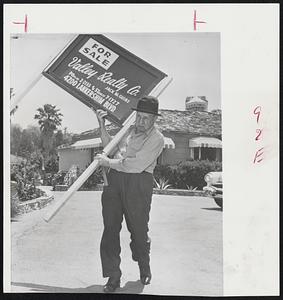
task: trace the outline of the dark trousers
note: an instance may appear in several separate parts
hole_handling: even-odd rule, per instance
[[[120,262],[121,262],[120,255],[121,250],[120,243],[120,232],[122,225],[124,215],[127,227],[131,235],[131,241],[130,246],[132,253],[132,258],[142,266],[147,266],[149,263],[150,242],[148,236],[148,226],[153,187],[153,178],[152,174],[146,172],[138,173],[124,173],[111,169],[107,176],[108,180],[108,186],[105,186],[102,195],[102,211],[104,226],[104,230],[101,241],[100,250],[102,265],[103,277],[121,277]]]

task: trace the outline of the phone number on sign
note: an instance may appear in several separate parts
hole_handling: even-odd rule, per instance
[[[109,102],[110,101],[105,101],[105,99],[92,90],[81,83],[77,80],[72,77],[68,75],[67,74],[64,78],[65,81],[72,86],[79,90],[86,95],[98,103],[102,105],[103,103],[103,107],[112,112],[113,112],[116,110],[116,106]],[[118,104],[120,103],[118,102],[117,102]]]
[[[97,103],[101,104],[106,100],[104,99],[96,93],[87,87],[83,85],[73,78],[70,76],[68,75],[64,77],[64,80],[69,84],[79,90],[86,95],[97,102]]]

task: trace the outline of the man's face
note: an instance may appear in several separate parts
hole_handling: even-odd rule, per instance
[[[141,132],[145,132],[151,128],[154,124],[154,123],[157,118],[158,117],[152,114],[141,112],[137,112],[136,116],[136,120],[135,124],[136,130],[138,133]]]

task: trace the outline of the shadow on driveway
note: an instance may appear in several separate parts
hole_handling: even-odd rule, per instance
[[[11,218],[11,222],[19,222],[19,220],[15,218]]]
[[[71,288],[52,286],[36,284],[32,283],[12,282],[11,285],[14,286],[23,287],[27,288],[32,292],[36,292],[57,293],[103,293],[103,286],[101,285],[92,285],[85,288]],[[136,280],[138,281],[129,281],[122,287],[118,289],[115,293],[136,294],[142,293],[143,289],[144,289],[144,285],[141,284],[140,280]]]
[[[141,280],[136,280],[138,281],[129,281],[123,286],[125,287],[120,288],[118,292],[119,293],[139,294],[143,292],[144,286],[140,281]]]
[[[201,209],[209,210],[222,211],[222,208],[218,207],[210,207],[208,208],[203,208]]]

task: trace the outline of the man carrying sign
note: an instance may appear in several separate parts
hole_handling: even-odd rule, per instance
[[[102,195],[102,210],[104,226],[104,230],[100,247],[103,275],[103,277],[109,277],[108,281],[104,287],[104,293],[114,292],[120,285],[121,272],[120,267],[120,254],[121,250],[120,243],[120,233],[123,216],[125,216],[127,227],[131,235],[131,241],[130,245],[132,253],[133,260],[138,262],[140,273],[140,279],[143,285],[149,284],[151,279],[150,260],[149,254],[150,250],[150,240],[148,236],[148,228],[149,216],[153,187],[153,171],[156,165],[156,160],[161,153],[164,145],[164,138],[154,125],[158,115],[158,99],[151,96],[145,96],[138,103],[136,110],[137,111],[135,124],[129,128],[129,132],[118,145],[116,154],[112,159],[102,154],[97,156],[100,166],[109,167],[110,169],[107,175],[109,185],[104,187]],[[110,142],[111,136],[106,131],[104,119],[107,113],[101,110],[97,110],[97,115],[100,127],[102,143],[104,147]]]

